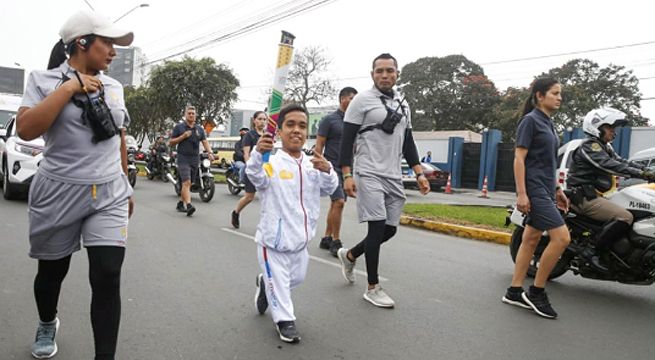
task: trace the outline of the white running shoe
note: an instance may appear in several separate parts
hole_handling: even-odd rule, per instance
[[[376,306],[384,308],[392,308],[395,306],[395,302],[388,296],[377,283],[373,289],[369,289],[364,293],[363,298],[371,303]]]
[[[337,256],[341,263],[341,269],[343,277],[351,284],[355,282],[355,277],[354,268],[356,264],[356,261],[350,261],[347,256],[348,249],[344,248],[340,248],[337,252]]]

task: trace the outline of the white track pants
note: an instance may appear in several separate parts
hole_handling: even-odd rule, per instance
[[[307,271],[309,256],[306,248],[298,252],[293,253],[285,252],[279,252],[263,247],[258,244],[257,247],[259,263],[263,273],[266,286],[266,294],[270,312],[275,323],[282,321],[295,321],[294,309],[291,297],[291,290],[298,286],[304,281]]]

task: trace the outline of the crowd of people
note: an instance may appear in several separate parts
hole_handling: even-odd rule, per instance
[[[265,171],[264,154],[274,150],[274,136],[263,131],[269,117],[261,110],[252,117],[252,129],[240,128],[241,139],[236,146],[234,158],[247,191],[230,214],[232,227],[239,229],[241,211],[259,194],[261,206],[255,239],[261,273],[256,276],[255,309],[262,314],[269,310],[281,341],[295,343],[301,339],[290,291],[305,280],[309,260],[308,245],[316,234],[322,195],[331,199],[325,232],[318,245],[337,257],[346,283],[354,284],[356,260],[364,254],[367,276],[363,298],[376,307],[393,308],[396,302],[380,285],[378,273],[382,245],[395,236],[406,198],[401,179],[401,162],[403,157],[415,174],[421,195],[431,190],[419,162],[432,162],[431,151],[420,160],[412,133],[411,110],[405,98],[395,88],[399,73],[397,60],[387,52],[373,58],[370,75],[374,86],[361,92],[348,86],[338,93],[339,109],[320,120],[313,157],[303,151],[309,127],[309,114],[304,107],[293,103],[281,109],[277,125],[281,148],[268,159],[272,172]],[[127,176],[125,130],[130,120],[124,102],[122,85],[102,72],[116,54],[112,45],[130,46],[133,32],[122,30],[97,13],[78,12],[65,22],[49,62],[49,70],[30,73],[17,121],[18,135],[27,140],[43,135],[46,153],[30,188],[28,205],[30,256],[39,262],[33,285],[39,320],[31,353],[36,359],[51,358],[57,353],[56,336],[60,323],[57,313],[60,288],[70,266],[71,255],[85,246],[88,255],[91,290],[91,317],[96,359],[115,359],[121,309],[120,280],[129,220],[135,206]],[[615,137],[615,129],[626,124],[625,113],[611,109],[597,109],[586,115],[583,128],[588,137],[575,153],[567,182],[574,195],[570,200],[558,186],[555,176],[559,139],[551,119],[562,103],[562,86],[553,78],[540,78],[534,81],[517,128],[514,166],[518,209],[527,215],[513,276],[502,302],[535,311],[538,315],[549,318],[558,317],[544,289],[550,273],[571,240],[561,212],[571,209],[606,223],[595,246],[580,252],[598,271],[606,271],[602,256],[619,234],[627,232],[633,220],[630,213],[607,202],[600,194],[611,188],[611,175],[619,174],[655,181],[655,175],[642,166],[620,158],[608,144]],[[176,209],[190,217],[195,211],[189,196],[192,174],[197,172],[200,143],[214,160],[203,128],[196,123],[196,108],[188,105],[184,110],[184,121],[175,126],[168,144],[177,147],[177,166],[183,187]],[[348,196],[355,201],[359,222],[367,224],[367,234],[357,243],[345,245],[341,236],[342,213]],[[534,283],[525,292],[523,287],[529,264],[544,231],[551,239],[541,257]],[[159,137],[153,151],[166,151],[166,145]]]

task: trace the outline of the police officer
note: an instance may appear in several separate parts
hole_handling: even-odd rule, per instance
[[[597,238],[596,245],[597,252],[601,253],[609,248],[615,240],[619,238],[628,231],[633,221],[633,215],[627,210],[605,199],[602,195],[616,186],[614,176],[636,177],[648,180],[655,180],[655,173],[645,170],[643,166],[623,159],[615,153],[610,143],[615,138],[616,128],[627,124],[626,114],[618,110],[610,108],[599,108],[589,112],[583,120],[583,130],[588,136],[572,156],[572,162],[567,179],[567,187],[573,191],[571,208],[577,213],[598,221],[606,222]],[[599,257],[590,247],[582,250],[580,255],[588,261],[596,270],[607,271],[606,267],[600,263]]]

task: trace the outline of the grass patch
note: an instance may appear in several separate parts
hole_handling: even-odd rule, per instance
[[[215,182],[220,183],[226,183],[226,178],[225,174],[216,173],[212,174],[214,175]]]
[[[405,205],[403,212],[407,215],[432,220],[460,225],[477,227],[497,231],[509,233],[513,232],[513,224],[506,228],[504,225],[507,214],[506,209],[481,206],[456,205],[434,204],[418,204],[410,203]]]

